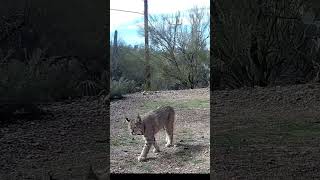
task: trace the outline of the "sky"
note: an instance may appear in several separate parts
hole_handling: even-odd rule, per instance
[[[144,0],[110,0],[110,38],[112,41],[114,32],[116,29],[118,32],[118,38],[124,41],[128,44],[135,45],[139,45],[144,43],[144,38],[140,35],[138,33],[139,26],[143,26],[143,22]],[[183,13],[188,10],[195,6],[208,8],[209,13],[210,0],[148,0],[148,11],[149,15],[160,14],[173,14],[179,11]],[[130,11],[141,12],[142,14],[129,13],[125,12],[121,12],[112,10],[113,9],[117,9]]]

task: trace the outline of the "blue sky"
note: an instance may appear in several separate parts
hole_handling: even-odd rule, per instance
[[[138,33],[139,26],[143,26],[143,15],[137,14],[132,13],[122,12],[111,10],[110,13],[110,39],[113,39],[113,35],[115,30],[119,31],[118,32],[118,37],[122,40],[129,44],[133,45],[144,44],[144,38],[140,35]],[[202,8],[208,8],[209,13],[210,0],[148,0],[148,10],[150,15],[161,14],[173,14],[179,11],[183,13],[195,6]],[[144,7],[144,0],[110,0],[110,9],[118,9],[139,12],[143,13]]]

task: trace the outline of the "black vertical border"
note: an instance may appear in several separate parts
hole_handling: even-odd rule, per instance
[[[111,77],[110,66],[110,1],[108,0],[106,0],[106,23],[105,27],[106,39],[105,45],[106,49],[106,67],[108,75],[107,82],[108,87],[107,88],[108,95],[110,98],[110,81]],[[110,178],[110,99],[108,99],[105,107],[108,115],[104,116],[104,120],[106,124],[106,134],[108,143],[107,144],[106,151],[107,163],[106,161],[107,166],[107,170]]]
[[[215,29],[216,22],[215,19],[217,16],[216,8],[215,4],[216,0],[210,0],[210,179],[217,179],[213,177],[215,177],[214,168],[214,156],[215,152],[214,143],[214,130],[213,126],[214,120],[212,117],[213,117],[213,109],[211,105],[213,104],[213,93],[212,95],[213,89],[213,84],[212,80],[213,74],[213,60],[214,62],[213,50],[215,47],[216,38]]]

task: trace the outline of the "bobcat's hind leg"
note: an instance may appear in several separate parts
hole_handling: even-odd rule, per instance
[[[174,146],[173,145],[173,134],[172,133],[168,133],[167,131],[166,136],[166,138],[167,142],[165,146],[168,147]]]
[[[171,126],[171,124],[165,129],[166,133],[166,140],[167,142],[165,146],[167,147],[171,147],[173,144],[173,123]]]
[[[155,153],[159,153],[160,151],[160,149],[155,139],[154,140],[154,144],[153,142],[154,148],[153,152]]]
[[[175,113],[173,110],[170,114],[169,112],[168,122],[169,121],[168,125],[165,128],[166,134],[166,138],[167,142],[165,146],[168,147],[174,146],[173,145],[173,133],[174,127]]]

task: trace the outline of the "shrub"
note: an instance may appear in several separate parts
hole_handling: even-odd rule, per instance
[[[118,98],[122,98],[124,94],[132,93],[135,92],[136,82],[132,80],[128,80],[123,77],[121,77],[118,81],[114,80],[112,80],[111,85],[111,97],[109,98],[113,99]]]

